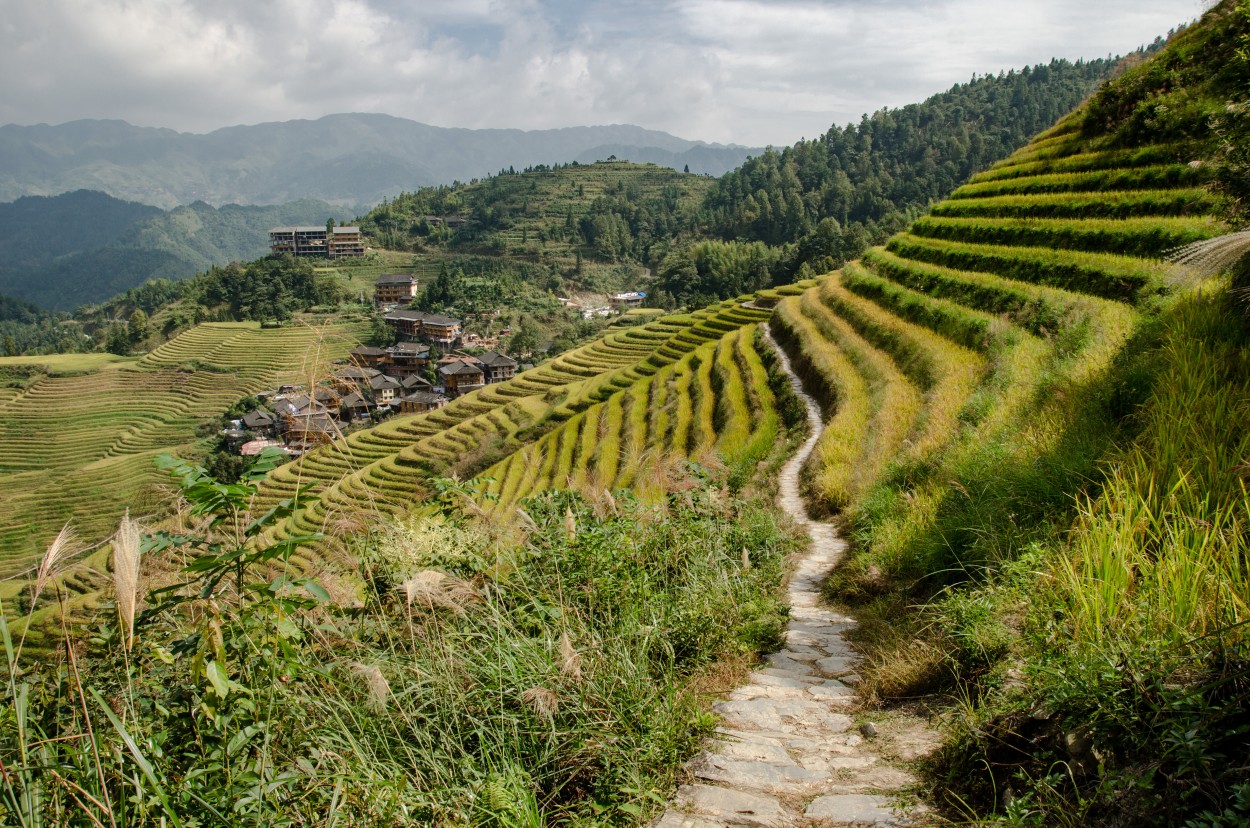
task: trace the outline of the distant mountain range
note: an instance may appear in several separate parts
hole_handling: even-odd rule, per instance
[[[218,208],[199,201],[167,211],[93,191],[81,190],[52,197],[28,196],[0,205],[0,294],[18,297],[52,310],[70,311],[81,305],[99,302],[154,278],[184,279],[215,265],[234,260],[250,260],[268,253],[268,227],[286,224],[324,224],[327,218],[350,219],[353,214],[320,201],[307,199],[276,206],[228,205]]]
[[[718,177],[764,149],[704,143],[626,124],[541,130],[443,128],[380,114],[340,114],[320,118],[224,128],[205,134],[181,133],[170,129],[138,127],[116,120],[81,120],[54,126],[0,126],[0,202],[31,195],[53,195],[81,189],[98,190],[120,199],[165,208],[201,201],[211,205],[238,204],[273,205],[305,199],[317,199],[354,210],[417,187],[477,179],[504,169],[575,161],[587,163],[610,158],[659,164]]]

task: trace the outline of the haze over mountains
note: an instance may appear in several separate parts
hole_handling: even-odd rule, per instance
[[[53,195],[80,189],[97,190],[121,199],[167,208],[190,203],[275,205],[303,199],[317,199],[352,209],[419,187],[481,177],[508,167],[603,160],[611,156],[642,163],[650,162],[718,177],[764,149],[704,143],[630,125],[600,126],[542,130],[442,128],[381,114],[338,114],[317,119],[228,127],[202,135],[134,125],[118,120],[79,120],[55,126],[0,126],[0,202],[28,195]]]
[[[200,201],[168,210],[118,199],[97,191],[79,190],[54,196],[25,196],[0,205],[0,294],[19,297],[51,310],[68,311],[82,304],[101,301],[153,278],[184,279],[215,264],[256,258],[268,252],[267,226],[324,223],[327,217],[351,218],[351,211],[337,209],[322,201],[306,199],[279,205],[213,207]]]

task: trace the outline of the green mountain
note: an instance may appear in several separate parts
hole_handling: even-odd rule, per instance
[[[259,487],[217,485],[197,468],[166,461],[189,504],[144,546],[130,532],[49,580],[0,587],[7,603],[43,627],[6,626],[15,725],[0,728],[0,807],[23,822],[102,824],[116,812],[143,824],[262,822],[443,825],[644,825],[676,799],[663,824],[735,820],[774,824],[847,823],[909,800],[919,824],[1229,826],[1250,824],[1250,272],[1250,243],[1228,231],[1244,221],[1250,150],[1250,6],[1224,0],[1158,52],[845,266],[675,315],[624,315],[595,340],[431,409],[342,434],[267,472]],[[66,512],[67,492],[88,509],[141,478],[138,458],[187,433],[198,411],[274,381],[275,358],[295,367],[285,336],[318,338],[311,326],[269,330],[200,325],[137,361],[66,359],[86,376],[43,376],[5,391],[2,459],[15,479],[3,494],[13,571],[39,554],[28,527],[50,535]],[[529,255],[538,269],[587,256],[658,256],[641,231],[684,217],[700,196],[677,180],[629,189],[650,168],[608,164],[502,175],[470,187],[420,191],[367,219],[426,257]],[[821,404],[799,481],[811,512],[830,519],[813,552],[836,568],[819,586],[837,609],[815,606],[816,567],[799,566],[789,631],[778,599],[796,541],[771,502],[781,457],[804,439],[798,381]],[[804,234],[766,239],[698,240],[690,263],[748,269],[803,249]],[[274,286],[268,268],[299,267],[312,285],[331,270],[267,259],[215,275],[242,288]],[[721,732],[761,729],[692,764],[720,715]],[[702,703],[756,667],[755,685],[708,711]],[[139,561],[171,586],[137,600]],[[603,174],[584,212],[571,209],[587,172]],[[1196,268],[1164,258],[1176,245],[1197,245]],[[72,489],[40,490],[60,468]],[[790,637],[788,654],[758,663]],[[68,606],[76,623],[50,624]]]
[[[253,259],[268,253],[268,227],[285,224],[321,224],[337,211],[327,203],[310,200],[268,207],[229,205],[216,208],[201,202],[165,211],[85,190],[52,197],[25,197],[0,207],[0,291],[52,310],[68,311],[85,304],[96,303],[157,278],[180,280],[229,261]]]
[[[229,127],[202,135],[133,126],[124,122],[84,120],[53,126],[0,125],[0,199],[52,194],[82,188],[104,191],[116,197],[168,208],[201,200],[213,204],[278,204],[311,198],[346,207],[376,203],[405,189],[479,178],[506,167],[608,159],[612,155],[641,163],[654,162],[719,176],[763,149],[690,141],[661,132],[625,125],[539,130],[442,128],[381,114],[334,114],[318,119]]]
[[[716,181],[697,213],[695,235],[730,242],[766,243],[773,252],[756,247],[738,250],[706,245],[677,250],[667,261],[653,263],[659,277],[657,288],[680,304],[697,304],[797,278],[805,262],[817,273],[859,256],[869,245],[878,244],[975,173],[1001,159],[1076,106],[1104,82],[1162,46],[1162,40],[1126,58],[1073,63],[1063,60],[977,78],[916,104],[863,116],[861,123],[833,127],[822,137],[758,156]]]
[[[694,306],[795,279],[803,263],[825,269],[855,256],[905,225],[918,211],[946,195],[969,176],[999,160],[1084,100],[1100,83],[1144,57],[1141,52],[1124,59],[1072,63],[1063,60],[974,79],[917,104],[867,115],[857,125],[835,126],[819,139],[765,152],[715,181],[655,170],[648,180],[669,182],[678,189],[669,194],[630,182],[645,180],[610,164],[540,166],[517,173],[512,168],[473,184],[421,188],[385,202],[360,220],[378,247],[416,251],[471,251],[547,263],[578,257],[601,262],[634,261],[657,273],[652,293],[661,304]]]

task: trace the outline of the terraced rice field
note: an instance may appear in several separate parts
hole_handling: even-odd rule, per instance
[[[688,457],[715,450],[732,459],[749,455],[775,418],[763,373],[750,336],[752,325],[768,318],[771,311],[743,307],[746,296],[687,315],[667,316],[643,325],[610,330],[604,337],[504,382],[475,391],[434,412],[396,418],[310,453],[300,461],[276,470],[260,489],[261,506],[292,496],[300,485],[308,485],[317,498],[271,532],[271,538],[323,531],[328,536],[322,547],[334,545],[336,536],[357,530],[375,514],[398,514],[426,496],[429,477],[458,473],[467,476],[496,461],[483,485],[489,490],[506,493],[507,503],[543,488],[569,484],[569,477],[602,485],[625,485],[638,477],[641,468],[672,450]]]
[[[334,358],[342,358],[357,342],[363,326],[342,324],[319,328],[301,326],[265,331],[250,323],[218,323],[196,326],[140,359],[102,360],[94,364],[43,366],[46,373],[26,388],[0,398],[0,576],[11,576],[31,567],[60,527],[68,521],[86,544],[105,539],[127,507],[136,515],[166,510],[168,497],[157,496],[154,486],[168,482],[152,463],[160,452],[193,452],[198,422],[218,416],[237,400],[280,382],[299,380]],[[12,367],[17,360],[6,360],[0,369]],[[43,358],[25,360],[38,364]]]
[[[1001,462],[1029,463],[1064,431],[1050,397],[1094,386],[1139,322],[1135,306],[1167,288],[1172,269],[1160,259],[1169,248],[1228,231],[1210,215],[1215,201],[1204,187],[1204,168],[1190,164],[1183,144],[1139,149],[1107,148],[1081,137],[1072,118],[970,182],[889,243],[778,305],[773,326],[808,383],[828,404],[829,424],[804,476],[810,493],[830,510],[842,509],[885,475],[916,482],[910,493],[912,520],[922,522],[951,491],[951,482],[928,479],[922,471],[939,455],[947,468],[979,447],[1017,433]]]
[[[760,459],[773,445],[779,426],[772,392],[754,340],[755,325],[748,323],[694,348],[682,357],[569,419],[559,428],[492,467],[483,475],[486,491],[495,496],[494,510],[509,511],[523,498],[546,489],[588,485],[598,489],[632,488],[638,497],[650,496],[673,457],[741,463]]]

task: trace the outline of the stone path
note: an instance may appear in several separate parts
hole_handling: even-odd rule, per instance
[[[913,758],[936,743],[923,720],[905,716],[856,726],[853,720],[856,655],[842,634],[855,625],[855,619],[821,605],[819,585],[841,557],[846,545],[831,524],[810,520],[799,490],[799,470],[816,443],[823,425],[818,406],[802,389],[784,352],[773,343],[800,398],[805,401],[812,434],[782,470],[779,482],[779,506],[812,536],[811,547],[790,578],[788,596],[791,608],[785,647],[749,676],[752,681],[713,706],[723,722],[714,739],[687,766],[694,783],[682,785],[669,809],[652,823],[653,828],[721,828],[728,826],[915,825],[923,821],[923,808],[896,793],[916,781],[910,773],[892,764],[892,760]]]

